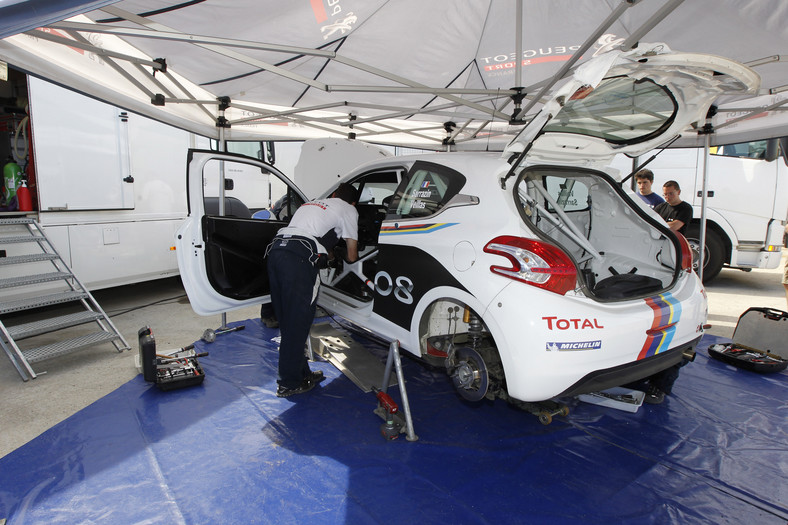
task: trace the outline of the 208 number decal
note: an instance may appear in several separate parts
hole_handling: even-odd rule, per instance
[[[374,278],[375,291],[382,296],[388,296],[393,292],[396,299],[405,304],[413,304],[413,297],[412,293],[414,285],[410,279],[404,276],[399,276],[393,279],[386,271],[379,271]]]

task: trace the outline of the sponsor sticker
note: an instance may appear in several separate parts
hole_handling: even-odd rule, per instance
[[[592,341],[562,342],[546,342],[546,351],[567,351],[590,350],[597,350],[601,349],[601,340],[596,340]]]

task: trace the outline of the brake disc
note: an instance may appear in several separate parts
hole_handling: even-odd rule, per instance
[[[460,395],[465,399],[471,401],[478,401],[484,398],[487,393],[489,385],[489,379],[487,367],[481,355],[473,349],[468,347],[461,347],[456,350],[454,357],[457,364],[454,368],[451,376],[455,387]]]

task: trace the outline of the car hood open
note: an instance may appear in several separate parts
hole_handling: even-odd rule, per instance
[[[700,128],[711,104],[720,94],[746,94],[758,92],[760,77],[749,68],[732,60],[711,55],[673,52],[664,44],[643,44],[628,52],[612,51],[583,63],[536,116],[505,149],[504,157],[527,150],[528,163],[556,163],[595,167],[607,165],[617,153],[636,156],[660,146],[688,129],[691,124],[700,122]]]

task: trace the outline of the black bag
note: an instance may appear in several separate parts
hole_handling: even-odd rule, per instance
[[[662,282],[655,278],[645,275],[635,274],[636,268],[625,274],[619,274],[612,267],[608,269],[614,274],[596,283],[593,289],[593,293],[598,297],[604,299],[621,299],[630,297],[651,295],[659,291],[663,288]]]

